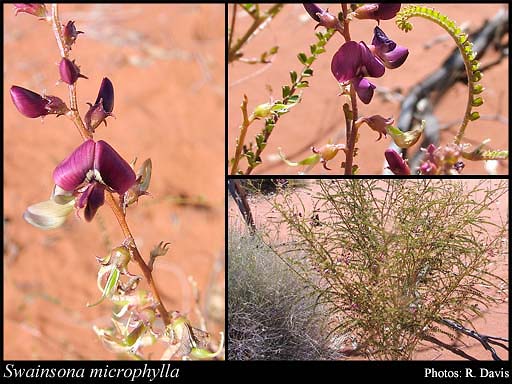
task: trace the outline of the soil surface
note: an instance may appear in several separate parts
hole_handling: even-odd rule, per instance
[[[479,318],[473,319],[474,329],[481,334],[504,337],[508,337],[509,312],[508,307],[508,284],[499,292],[495,293],[506,301],[501,304],[492,306]],[[255,222],[257,228],[267,228],[269,221],[279,221],[278,213],[272,209],[271,205],[267,199],[259,197],[249,196],[249,202]],[[448,350],[433,344],[426,342],[419,346],[413,356],[413,360],[464,360],[464,358]],[[492,360],[490,353],[484,349],[478,341],[463,335],[458,341],[453,343],[444,335],[436,337],[446,343],[456,347],[478,360]],[[320,190],[313,180],[304,180],[307,184],[307,189],[302,188],[294,190],[297,196],[297,202],[302,201],[307,216],[307,212],[313,212],[313,196]],[[504,194],[491,208],[490,215],[492,222],[499,222],[507,219],[508,207],[508,196]],[[230,228],[245,230],[242,217],[233,199],[229,199],[228,208],[228,221]],[[496,256],[492,268],[495,273],[509,283],[508,269],[509,265],[509,254]],[[273,227],[272,235],[279,243],[286,240],[286,230],[283,226],[278,230]],[[503,360],[508,359],[508,351],[498,347],[496,351]],[[479,180],[463,180],[468,189],[474,186]],[[353,356],[349,360],[361,360],[363,357]],[[496,180],[488,180],[490,184],[496,183]],[[480,196],[475,196],[476,200]],[[299,211],[303,209],[301,205]]]
[[[172,243],[167,255],[156,260],[154,276],[168,310],[177,310],[188,315],[195,327],[200,327],[195,311],[193,291],[187,277],[194,277],[200,292],[200,306],[215,345],[224,326],[224,108],[225,103],[224,30],[225,5],[104,4],[60,5],[61,23],[74,20],[80,33],[71,54],[89,80],[78,79],[78,105],[83,118],[88,107],[85,102],[94,102],[103,76],[109,77],[115,87],[115,118],[108,118],[108,127],[102,126],[96,130],[95,139],[105,139],[129,162],[138,157],[138,166],[148,157],[152,158],[153,170],[149,197],[143,197],[127,213],[128,222],[143,257],[148,260],[151,249],[162,240]],[[104,257],[109,250],[123,241],[122,233],[110,209],[105,205],[90,224],[71,215],[63,227],[48,231],[39,230],[24,221],[22,215],[27,206],[48,199],[53,187],[52,173],[57,164],[71,153],[81,142],[78,132],[66,117],[47,116],[44,120],[27,118],[18,113],[9,96],[9,86],[15,85],[67,99],[67,84],[57,84],[59,53],[50,25],[24,12],[15,17],[13,5],[4,5],[4,344],[4,359],[84,359],[107,360],[120,358],[104,348],[91,326],[109,326],[112,306],[107,302],[89,309],[85,304],[96,302],[102,294],[95,285],[99,266],[96,257]],[[134,264],[128,270],[140,274],[138,267]],[[155,352],[148,358],[157,359],[161,356]]]
[[[297,59],[298,52],[309,52],[309,45],[315,42],[314,29],[316,22],[310,18],[301,4],[287,4],[271,23],[254,37],[243,49],[246,58],[259,57],[261,53],[277,45],[279,50],[272,63],[251,65],[237,61],[228,65],[228,156],[232,159],[241,121],[240,105],[245,93],[248,97],[249,114],[257,105],[281,98],[281,87],[289,83],[291,70],[300,71],[301,65]],[[304,167],[289,167],[278,156],[279,146],[290,161],[299,161],[312,154],[310,146],[320,147],[331,139],[338,143],[345,143],[344,117],[341,108],[342,100],[339,96],[339,87],[330,70],[331,58],[344,40],[337,33],[326,46],[326,53],[322,54],[313,65],[314,76],[308,79],[311,87],[304,89],[302,102],[279,120],[262,155],[263,164],[256,168],[253,174],[296,174],[300,171],[305,171]],[[402,66],[393,70],[387,69],[383,77],[369,80],[377,86],[377,91],[394,90],[395,96],[406,95],[410,89],[439,67],[456,46],[442,28],[422,18],[413,18],[414,29],[406,34],[396,27],[393,20],[381,21],[380,26],[390,38],[409,49],[409,56]],[[486,71],[481,83],[487,89],[483,94],[485,102],[478,110],[483,117],[469,125],[463,142],[475,145],[487,138],[491,139],[490,147],[494,149],[508,149],[508,58]],[[453,139],[465,109],[467,97],[467,87],[459,82],[447,92],[436,107],[434,113],[443,129],[441,133],[441,144],[450,143]],[[383,155],[390,142],[389,138],[376,141],[378,135],[363,125],[360,130],[359,153],[354,162],[359,165],[360,174],[382,174],[385,161]],[[486,19],[492,18],[503,6],[498,4],[436,4],[435,8],[471,31],[478,29]],[[378,91],[369,105],[359,104],[360,115],[369,116],[376,114],[397,119],[400,111],[400,100],[392,97],[387,102]],[[463,174],[508,174],[508,161],[500,161],[494,170],[486,170],[484,162],[466,162]],[[359,20],[351,24],[351,35],[354,40],[371,42],[375,21]],[[326,171],[319,164],[307,173],[335,175],[342,173],[340,166],[345,157],[340,153],[328,164],[332,171]],[[239,10],[234,38],[238,38],[252,21],[245,13]],[[263,128],[263,121],[257,121],[248,129],[247,144]],[[490,48],[480,61],[483,67],[500,56]],[[340,10],[339,4],[322,5],[336,15]],[[231,20],[232,5],[227,18]],[[246,163],[242,162],[241,169],[245,170]]]

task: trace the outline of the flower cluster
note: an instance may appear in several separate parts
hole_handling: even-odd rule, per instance
[[[374,36],[371,45],[367,45],[362,40],[358,43],[354,41],[349,41],[343,44],[334,55],[331,64],[331,70],[334,76],[339,83],[345,83],[350,82],[354,86],[358,96],[363,103],[369,104],[374,94],[375,85],[374,85],[364,77],[373,77],[377,78],[383,76],[386,68],[391,69],[397,68],[403,64],[408,56],[408,52],[407,48],[397,45],[394,41],[390,40],[380,28],[376,26],[374,30]]]

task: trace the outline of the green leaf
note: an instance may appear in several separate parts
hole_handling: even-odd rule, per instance
[[[311,57],[307,58],[306,63],[307,65],[311,65],[316,59],[316,57],[314,56],[309,56]]]
[[[312,44],[311,46],[310,44],[310,50],[311,54],[315,55],[313,54],[315,54],[317,49],[317,45],[316,44]]]
[[[284,98],[288,97],[291,93],[291,89],[290,86],[286,85],[282,87],[282,94],[283,98]]]
[[[309,68],[306,68],[302,73],[302,77],[308,77],[313,76],[313,69]]]
[[[273,55],[277,53],[279,48],[279,46],[275,46],[273,47],[268,51],[270,55]]]
[[[316,50],[315,54],[318,55],[326,52],[325,48],[321,47],[320,47]]]
[[[305,65],[308,59],[308,58],[305,53],[300,52],[297,56],[300,62],[304,65]]]
[[[292,84],[294,84],[297,80],[297,78],[298,76],[296,71],[291,71],[290,74],[290,76]]]
[[[309,82],[307,81],[301,81],[300,83],[296,85],[296,88],[305,88],[309,87]]]
[[[272,111],[277,112],[287,111],[288,110],[288,106],[284,104],[274,104],[271,109]]]
[[[290,104],[295,104],[300,101],[300,96],[298,95],[293,95],[288,98],[288,104],[287,102],[288,106]]]

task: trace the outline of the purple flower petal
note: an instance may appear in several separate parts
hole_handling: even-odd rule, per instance
[[[31,118],[35,118],[46,115],[49,113],[46,108],[49,100],[46,100],[40,95],[27,89],[17,86],[12,86],[10,90],[10,94],[13,102],[16,107],[20,113],[27,117]]]
[[[98,170],[104,183],[119,194],[125,193],[135,182],[136,178],[135,173],[131,167],[109,144],[101,140],[96,143],[96,151],[94,159],[94,169]]]
[[[331,67],[331,71],[338,82],[343,82],[348,81],[354,78],[360,68],[361,62],[361,47],[356,41],[349,41],[342,45],[332,58]]]
[[[371,44],[375,46],[375,53],[382,61],[387,68],[392,69],[396,68],[402,65],[405,61],[409,53],[407,48],[398,45],[393,41],[387,37],[385,33],[378,27],[375,27],[374,32],[374,37]]]
[[[93,218],[97,211],[104,203],[104,196],[105,186],[97,182],[92,182],[87,188],[81,195],[78,203],[78,207],[82,209],[85,205],[84,217],[89,223]]]
[[[391,19],[396,16],[396,15],[400,9],[401,5],[400,3],[374,3],[372,4],[365,4],[358,8],[356,10],[354,13],[356,18],[361,19],[373,19],[378,21],[381,20],[387,20]]]
[[[374,45],[378,51],[385,53],[386,53],[395,49],[396,45],[396,43],[387,37],[387,35],[383,32],[384,31],[377,26],[374,29],[374,36],[372,41],[372,45]]]
[[[97,104],[101,101],[105,112],[112,112],[114,107],[114,90],[112,82],[107,78],[103,78],[95,104]]]
[[[376,77],[380,77],[384,75],[385,69],[383,63],[374,56],[368,47],[362,40],[359,44],[361,51],[361,72],[362,76]]]
[[[87,77],[81,74],[78,66],[73,62],[66,58],[62,58],[62,59],[59,65],[59,70],[62,81],[70,85],[75,83],[79,77],[86,78],[87,80]]]
[[[19,3],[16,3],[12,5],[14,5],[16,12],[15,10],[15,15],[16,15],[20,12],[25,12],[33,15],[42,18],[46,17],[47,12],[44,4],[38,3],[27,3],[23,4]]]
[[[84,182],[88,171],[93,169],[93,165],[95,154],[95,147],[96,143],[92,140],[87,140],[77,148],[65,159],[56,167],[53,173],[53,178],[56,185],[67,191],[74,191],[78,186]]]
[[[404,63],[408,56],[409,52],[407,48],[401,46],[397,46],[394,50],[387,53],[380,53],[376,52],[386,67],[390,69],[394,69],[400,67]]]
[[[355,88],[357,94],[362,102],[366,104],[369,104],[372,98],[374,93],[375,85],[374,85],[364,78],[355,78],[353,81],[353,85]]]
[[[320,22],[320,19],[318,15],[316,14],[323,14],[324,12],[324,10],[315,4],[311,3],[303,3],[304,8],[305,8],[308,13],[315,21]]]

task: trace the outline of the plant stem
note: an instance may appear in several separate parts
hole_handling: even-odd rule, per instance
[[[249,118],[247,110],[248,99],[245,94],[241,107],[242,112],[243,116],[243,121],[240,127],[240,135],[237,141],[235,152],[235,155],[233,159],[233,164],[231,170],[232,176],[238,172],[238,167],[240,159],[241,159],[243,146],[249,125],[254,121],[254,117],[251,115]]]
[[[129,241],[131,250],[135,260],[141,269],[154,296],[158,303],[158,310],[166,326],[170,324],[170,319],[169,314],[164,305],[161,299],[157,288],[152,277],[152,273],[142,257],[136,245],[127,223],[125,215],[120,206],[115,200],[111,192],[105,190],[106,199],[116,218],[120,226],[125,237]],[[87,130],[79,113],[77,105],[76,88],[76,83],[69,86],[69,93],[71,110],[68,116],[73,122],[78,129],[84,141],[88,139],[93,139],[93,134]],[[57,43],[62,58],[68,58],[68,51],[65,45],[58,13],[58,4],[52,4],[52,27]]]
[[[271,20],[282,8],[285,4],[276,4],[266,11],[263,16],[259,16],[255,18],[252,24],[243,36],[237,40],[236,44],[232,47],[233,48],[229,47],[228,56],[228,63],[229,63],[237,59],[240,55],[239,51],[257,32],[259,28],[267,22]]]
[[[233,11],[230,28],[228,42],[228,51],[230,51],[233,37],[235,24],[237,8],[237,3],[234,3],[233,6]]]
[[[346,156],[345,167],[345,175],[351,175],[352,173],[354,153],[355,151],[355,145],[357,141],[358,132],[358,128],[355,123],[358,118],[357,98],[354,86],[351,81],[350,91],[350,95],[352,110],[352,121],[349,128],[348,124],[346,128],[347,136]],[[349,23],[347,19],[348,11],[347,4],[343,3],[342,5],[343,17],[343,22],[344,26],[343,31],[343,35],[346,42],[351,41],[351,38],[349,28]]]

